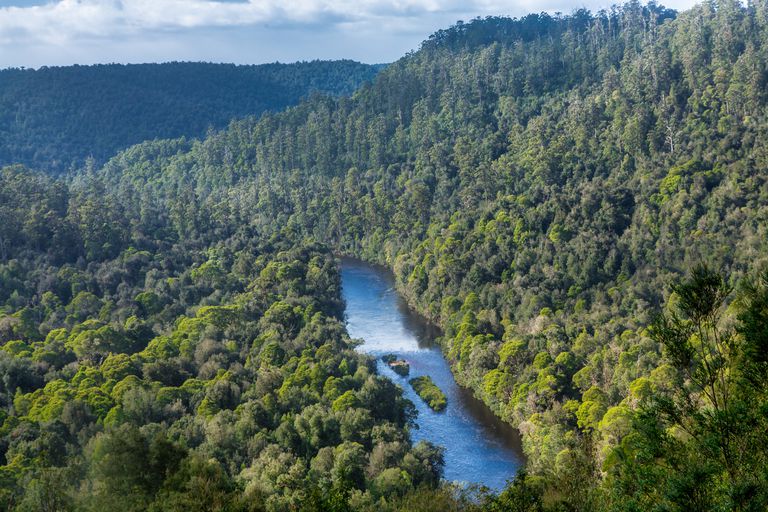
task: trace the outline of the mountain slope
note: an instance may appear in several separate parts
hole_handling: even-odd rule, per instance
[[[38,69],[7,69],[0,72],[0,165],[20,163],[52,171],[66,171],[72,165],[80,166],[91,155],[100,164],[119,150],[140,142],[157,138],[202,137],[210,127],[221,128],[232,119],[285,108],[314,93],[337,95],[350,95],[362,83],[373,78],[380,68],[351,61],[315,61],[290,64],[269,64],[252,66],[200,63],[182,63],[54,67]]]
[[[444,346],[459,379],[523,432],[530,471],[566,480],[588,478],[568,463],[554,464],[587,449],[599,468],[622,435],[614,430],[638,399],[631,391],[644,382],[662,392],[672,377],[660,343],[646,330],[674,279],[701,262],[728,273],[733,284],[748,272],[765,268],[768,206],[765,143],[767,62],[765,4],[747,8],[728,2],[702,5],[675,18],[663,9],[629,4],[611,13],[555,19],[537,15],[518,21],[490,19],[458,26],[426,43],[423,49],[394,64],[351,99],[314,101],[262,120],[237,123],[194,148],[148,182],[190,182],[186,191],[208,208],[206,217],[252,224],[262,230],[298,232],[391,267],[411,304],[445,329]],[[143,190],[145,177],[132,173],[134,154],[129,152],[111,161],[104,171],[126,187]]]

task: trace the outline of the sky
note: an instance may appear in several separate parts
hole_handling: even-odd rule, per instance
[[[241,64],[346,58],[369,63],[390,63],[410,50],[414,50],[434,31],[478,16],[495,15],[519,16],[532,12],[568,13],[580,7],[598,10],[616,2],[607,0],[238,0],[0,0],[0,68],[103,63],[127,63],[185,61],[229,62]],[[694,4],[695,0],[669,0],[661,3],[668,7],[684,9]]]

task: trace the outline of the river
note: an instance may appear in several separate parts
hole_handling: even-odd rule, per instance
[[[523,458],[517,431],[497,418],[485,404],[473,397],[470,391],[457,385],[441,350],[434,341],[437,333],[427,322],[410,310],[394,288],[393,276],[385,269],[354,259],[342,258],[343,295],[346,302],[346,318],[349,335],[365,340],[358,349],[377,358],[378,370],[403,388],[405,396],[413,402],[418,410],[417,428],[411,432],[414,441],[427,440],[445,448],[445,461],[444,476],[447,480],[484,485],[496,491],[501,490],[522,465]],[[408,379],[428,374],[445,394],[448,402],[447,409],[438,413],[430,409],[409,385]],[[381,355],[392,353],[410,363],[410,375],[403,378],[381,361]]]

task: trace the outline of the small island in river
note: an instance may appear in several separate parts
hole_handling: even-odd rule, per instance
[[[415,391],[434,411],[439,412],[445,409],[447,405],[447,400],[445,395],[429,376],[422,376],[411,379],[409,382]]]
[[[405,360],[399,359],[393,354],[385,354],[381,359],[396,373],[404,377],[408,375],[410,371],[410,364]]]

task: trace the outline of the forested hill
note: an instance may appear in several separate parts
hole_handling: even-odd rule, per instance
[[[479,19],[439,32],[348,98],[315,97],[283,112],[238,121],[200,141],[151,141],[133,147],[69,183],[6,168],[0,205],[1,339],[8,376],[4,387],[7,497],[31,501],[48,486],[42,467],[68,467],[68,494],[96,508],[105,490],[127,499],[102,455],[121,448],[112,430],[125,422],[188,447],[191,464],[199,457],[218,467],[229,497],[255,491],[269,510],[284,510],[312,488],[341,506],[362,510],[449,510],[765,510],[768,503],[768,274],[768,159],[768,2],[761,0],[745,6],[733,1],[707,2],[681,14],[633,2],[604,13]],[[350,348],[342,334],[324,349],[319,322],[337,322],[335,270],[324,248],[388,265],[409,302],[443,329],[442,345],[458,380],[522,432],[527,471],[500,496],[462,502],[450,488],[434,486],[440,455],[429,446],[413,447],[408,464],[395,462],[408,448],[406,412],[391,418],[375,405],[377,395],[397,405],[399,396],[350,361],[337,372],[331,350]],[[180,498],[205,468],[181,465],[177,477],[141,488],[140,502],[161,505],[163,491]],[[53,459],[54,421],[90,425],[87,435],[60,442],[78,457]],[[243,324],[253,335],[239,333],[207,306],[230,307],[261,319]],[[248,458],[259,459],[263,472],[233,454],[233,440],[249,445]],[[67,396],[78,396],[91,415],[62,411]],[[169,407],[148,414],[133,402],[149,403],[154,395]],[[365,427],[360,441],[348,430],[359,420]],[[355,461],[353,478],[342,472],[346,459]],[[266,239],[273,245],[250,247],[246,241]],[[88,485],[103,493],[86,500]],[[282,462],[267,467],[269,452]],[[148,394],[123,392],[134,385]]]
[[[76,66],[33,69],[7,69],[0,71],[0,165],[22,163],[35,168],[59,172],[81,164],[91,155],[100,165],[119,150],[140,142],[157,138],[203,137],[209,127],[221,128],[234,118],[283,109],[312,94],[349,95],[364,82],[373,78],[382,66],[367,65],[346,60],[304,62],[292,64],[239,65],[177,62],[161,64]]]

